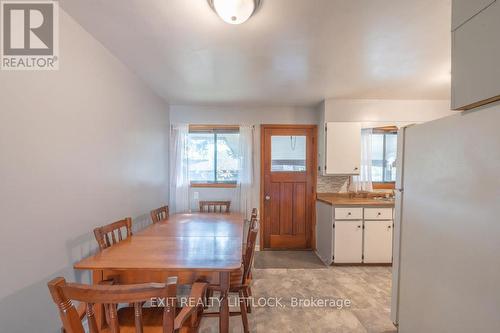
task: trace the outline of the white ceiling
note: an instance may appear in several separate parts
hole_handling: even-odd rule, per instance
[[[141,77],[157,92],[172,104],[248,104],[271,105],[312,105],[326,98],[429,99],[448,99],[450,86],[450,50],[451,0],[263,0],[261,8],[250,20],[239,26],[227,25],[213,13],[205,0],[60,0],[62,7],[87,30]]]

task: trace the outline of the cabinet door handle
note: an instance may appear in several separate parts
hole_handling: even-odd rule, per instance
[[[391,226],[386,227],[389,229],[390,229],[393,227]]]
[[[381,212],[378,212],[377,215],[380,216],[381,214]]]
[[[348,214],[348,216],[352,215],[351,212],[348,212],[347,216]]]
[[[356,227],[359,229],[362,227],[359,225]]]

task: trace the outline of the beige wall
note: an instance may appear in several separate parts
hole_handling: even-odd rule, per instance
[[[363,99],[355,100],[327,99],[318,107],[320,116],[321,122],[361,122],[363,127],[370,128],[384,126],[388,125],[403,126],[414,123],[421,123],[430,121],[455,114],[457,113],[450,110],[450,104],[449,100],[403,100]],[[347,191],[347,185],[348,177],[344,176],[320,176],[318,178],[318,192],[343,192]],[[322,153],[324,146],[320,139],[319,150],[320,154],[319,157],[320,165],[323,158]],[[323,136],[322,130],[320,127],[320,136]]]
[[[450,111],[450,100],[384,100],[370,99],[350,100],[328,99],[324,102],[325,118],[325,122],[335,122],[333,121],[346,122],[352,121],[369,123],[372,122],[386,122],[405,123],[410,122],[415,123],[426,122],[454,114],[454,111]]]
[[[211,106],[198,106],[170,105],[170,119],[171,123],[205,124],[225,124],[248,125],[255,125],[254,152],[254,176],[255,180],[253,188],[253,198],[254,206],[258,207],[259,202],[260,184],[260,124],[318,124],[318,113],[316,109],[305,107],[271,107],[225,106],[221,107]],[[238,189],[211,189],[197,188],[191,190],[191,207],[196,210],[197,202],[194,198],[194,192],[198,192],[200,200],[231,200],[234,204],[234,209],[239,209],[238,205],[239,193]]]
[[[449,110],[449,100],[346,100],[328,99],[315,108],[299,107],[247,107],[237,106],[231,107],[170,105],[171,116],[171,123],[225,124],[252,124],[259,125],[265,123],[318,124],[331,121],[352,121],[361,122],[366,126],[380,126],[384,124],[394,124],[402,126],[411,123],[419,123],[429,121],[451,115],[456,113]],[[191,190],[191,205],[194,210],[197,206],[197,201],[193,199],[194,192],[198,192],[200,200],[218,199],[227,200],[238,197],[238,190],[197,188]],[[346,177],[326,176],[318,176],[318,191],[331,192],[336,192],[345,187]],[[255,151],[254,155],[256,166],[255,170],[256,184],[254,188],[254,203],[258,205],[260,186],[259,178],[260,174],[259,166],[260,158],[260,133],[258,125],[256,129]],[[324,149],[321,140],[317,149]],[[237,208],[237,204],[233,207]]]
[[[147,211],[168,201],[168,105],[156,95],[62,10],[60,16],[60,70],[49,72],[0,72],[0,210],[2,220],[0,224],[0,332],[11,333],[43,332],[56,333],[60,325],[56,309],[51,300],[46,285],[47,281],[56,275],[62,275],[72,280],[87,280],[88,274],[73,274],[72,264],[95,248],[95,242],[91,234],[93,227],[127,216],[133,217],[138,224],[147,223]]]

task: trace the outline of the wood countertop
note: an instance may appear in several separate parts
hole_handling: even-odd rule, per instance
[[[334,206],[342,206],[377,207],[394,207],[394,199],[386,200],[371,198],[351,198],[347,196],[328,193],[317,193],[317,201],[318,201]]]

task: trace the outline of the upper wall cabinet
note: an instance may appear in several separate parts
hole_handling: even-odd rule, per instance
[[[326,163],[323,172],[328,175],[354,175],[359,174],[361,154],[361,124],[354,122],[329,122],[326,124],[325,157]]]
[[[453,0],[452,9],[452,31],[456,29],[488,6],[497,0]]]
[[[459,110],[466,110],[500,100],[500,44],[499,40],[500,30],[500,2],[496,1],[490,6],[477,14],[454,31],[452,37],[452,109]],[[454,6],[460,5],[463,1],[455,1]]]

